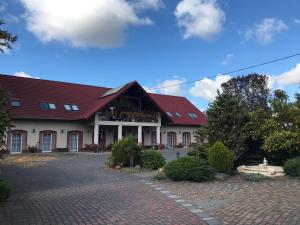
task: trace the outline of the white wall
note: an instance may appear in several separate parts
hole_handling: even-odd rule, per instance
[[[57,132],[57,148],[67,148],[67,132],[74,130],[83,131],[83,148],[87,144],[92,144],[92,134],[93,130],[92,126],[89,130],[87,125],[81,122],[73,121],[55,121],[35,120],[13,120],[13,126],[12,130],[23,130],[27,131],[27,145],[32,146],[36,146],[39,141],[39,132],[45,130],[52,130]]]

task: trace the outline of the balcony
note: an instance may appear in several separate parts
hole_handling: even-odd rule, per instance
[[[132,122],[137,122],[154,123],[158,123],[160,116],[160,114],[156,112],[122,112],[117,111],[113,112],[100,112],[98,115],[98,120],[101,121],[113,121]]]

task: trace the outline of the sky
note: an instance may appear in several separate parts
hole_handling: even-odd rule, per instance
[[[146,0],[0,0],[0,18],[6,21],[4,28],[17,35],[18,39],[12,50],[5,49],[5,54],[0,54],[0,73],[10,75],[94,85],[108,87],[116,87],[136,79],[147,91],[166,94],[185,96],[201,110],[207,109],[209,102],[214,100],[218,89],[222,83],[238,75],[244,75],[254,72],[265,74],[269,76],[269,87],[273,89],[282,88],[292,97],[299,90],[300,76],[300,56],[257,68],[227,75],[220,74],[300,52],[300,0]],[[175,85],[191,80],[200,80],[186,85]]]

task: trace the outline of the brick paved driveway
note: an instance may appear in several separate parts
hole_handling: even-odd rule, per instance
[[[2,170],[2,175],[11,185],[13,190],[11,198],[5,203],[0,206],[0,225],[20,224],[24,225],[57,224],[128,224],[132,225],[147,224],[205,224],[197,216],[173,201],[162,194],[146,186],[136,177],[123,174],[109,172],[103,169],[103,164],[106,156],[97,154],[64,154],[54,155],[38,164],[38,158],[43,159],[44,155],[34,156],[34,163],[27,163],[26,160],[21,160],[16,163],[11,162],[5,165]]]

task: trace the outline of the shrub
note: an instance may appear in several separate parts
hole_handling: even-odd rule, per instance
[[[0,202],[5,200],[9,198],[8,197],[10,196],[10,188],[8,184],[4,181],[0,179]]]
[[[141,161],[142,165],[144,168],[153,169],[157,169],[165,165],[165,159],[159,151],[153,150],[147,150],[142,152],[141,153]]]
[[[29,153],[36,153],[37,152],[37,148],[34,146],[29,146],[27,150],[28,150]]]
[[[69,149],[67,148],[57,148],[56,147],[55,152],[69,152]]]
[[[164,172],[158,172],[153,178],[152,176],[152,180],[158,180],[156,181],[162,180],[166,180],[167,178]]]
[[[130,137],[124,138],[113,144],[112,148],[111,161],[114,166],[116,165],[133,166],[139,163],[140,159],[139,155],[140,157],[141,148],[136,142],[135,138],[131,136]]]
[[[246,179],[249,181],[251,181],[258,182],[266,179],[266,176],[263,175],[258,173],[250,173],[246,175]]]
[[[279,163],[281,163],[285,160],[294,156],[299,156],[300,152],[300,136],[298,133],[289,131],[275,131],[274,133],[270,134],[264,142],[262,148],[265,152],[269,154],[273,160]]]
[[[200,159],[200,160],[195,157],[191,157],[187,156],[188,157],[182,157],[176,160],[167,163],[164,169],[165,175],[170,179],[174,181],[194,181],[198,182],[210,180],[214,178],[213,170],[211,168],[208,164],[206,160]]]
[[[221,142],[220,141],[216,141],[210,149],[209,151],[208,158],[209,164],[219,172],[230,173],[232,170],[234,166],[234,153]]]
[[[208,157],[208,145],[206,144],[203,144],[199,145],[195,145],[192,149],[188,151],[187,155],[192,156],[196,156],[203,159],[207,159]]]
[[[300,157],[296,157],[298,158],[295,158],[287,160],[285,164],[284,165],[284,171],[287,175],[295,177],[300,176]]]

